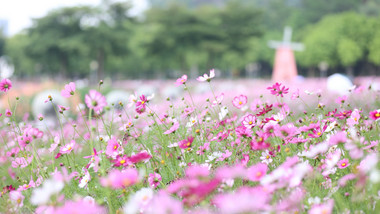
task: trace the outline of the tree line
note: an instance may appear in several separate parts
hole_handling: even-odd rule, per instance
[[[174,78],[183,73],[198,75],[211,68],[218,68],[223,74],[239,76],[246,74],[250,69],[248,65],[256,65],[259,76],[270,76],[275,51],[267,47],[268,40],[281,40],[284,26],[291,26],[294,30],[293,41],[304,42],[306,49],[296,54],[297,62],[301,75],[318,75],[318,68],[322,62],[328,65],[330,72],[350,72],[356,75],[377,74],[380,63],[380,37],[379,0],[360,1],[356,0],[257,0],[169,1],[151,0],[153,6],[140,16],[130,16],[131,5],[123,1],[114,2],[104,1],[101,5],[94,7],[88,6],[60,8],[49,12],[46,16],[34,19],[31,27],[18,34],[8,38],[0,34],[0,56],[4,55],[8,61],[14,65],[16,76],[23,78],[39,75],[67,78],[81,78],[90,76],[99,79],[107,75],[116,78]]]

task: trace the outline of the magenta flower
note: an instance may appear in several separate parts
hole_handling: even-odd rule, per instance
[[[136,102],[136,109],[135,109],[137,113],[142,114],[144,111],[145,113],[146,107],[148,100],[144,95],[141,95],[140,98],[141,99]]]
[[[204,76],[199,76],[197,79],[198,81],[203,82],[205,81],[210,82],[213,77],[214,79],[215,75],[215,71],[216,70],[212,69],[210,71],[210,76],[209,76],[206,74],[202,75]]]
[[[139,153],[131,156],[129,159],[131,162],[135,164],[142,161],[148,160],[153,157],[146,151],[143,151]]]
[[[148,181],[150,185],[152,188],[156,188],[160,183],[160,182],[162,179],[160,174],[156,173],[153,173],[149,174],[149,176]]]
[[[8,79],[4,79],[0,81],[0,90],[4,92],[5,92],[9,91],[12,87],[12,82]]]
[[[65,85],[63,90],[61,91],[61,95],[64,97],[68,98],[73,95],[74,95],[76,88],[75,84],[74,82],[70,82],[70,83]]]
[[[378,120],[380,117],[380,109],[376,110],[375,110],[369,113],[369,117],[373,120]]]
[[[349,166],[350,166],[350,164],[348,160],[349,159],[342,159],[344,160],[340,160],[337,164],[339,169],[343,169]]]
[[[232,102],[235,107],[239,109],[241,109],[247,102],[247,96],[243,95],[239,95],[241,96],[236,96],[233,100]]]
[[[107,104],[106,99],[102,94],[95,90],[90,90],[88,95],[87,93],[85,97],[85,102],[87,106],[89,109],[93,109],[95,112],[95,113],[99,114]]]
[[[138,173],[136,169],[132,168],[129,168],[122,171],[117,170],[115,169],[109,172],[108,177],[100,179],[100,183],[104,186],[106,187],[110,187],[114,189],[122,189],[133,185],[138,182]]]
[[[177,79],[175,85],[178,86],[179,86],[186,83],[187,79],[187,75],[183,75],[183,76]]]
[[[289,89],[284,86],[281,87],[281,83],[277,83],[279,82],[275,83],[272,87],[269,87],[266,89],[270,90],[271,94],[278,96],[284,97],[283,96],[283,95],[288,93]]]
[[[5,115],[7,117],[11,117],[12,115],[12,114],[11,110],[7,109],[6,108]]]
[[[186,139],[182,140],[178,143],[178,144],[180,148],[185,149],[191,147],[192,143],[193,143],[194,137],[190,136]]]

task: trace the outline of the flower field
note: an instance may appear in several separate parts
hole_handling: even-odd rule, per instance
[[[380,176],[378,156],[380,107],[379,92],[373,84],[363,84],[352,88],[344,94],[332,94],[325,90],[319,90],[321,83],[290,84],[265,82],[245,87],[235,83],[222,83],[215,76],[214,70],[191,81],[185,74],[169,84],[180,91],[178,97],[165,97],[161,95],[133,93],[128,102],[108,103],[103,91],[104,87],[103,81],[83,94],[72,81],[60,88],[62,97],[69,101],[78,95],[84,97],[75,107],[57,104],[55,96],[49,96],[40,104],[52,106],[56,115],[54,124],[46,123],[46,115],[40,114],[31,119],[16,114],[23,104],[23,98],[9,96],[15,84],[5,78],[0,83],[0,88],[3,97],[7,97],[8,105],[0,117],[1,134],[0,159],[1,190],[0,213],[169,213],[173,214],[190,213],[360,213],[380,213]]]

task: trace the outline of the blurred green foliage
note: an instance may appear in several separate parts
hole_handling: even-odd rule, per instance
[[[100,80],[106,75],[116,78],[132,78],[177,77],[183,73],[196,75],[212,68],[218,68],[225,72],[238,71],[244,72],[246,65],[254,62],[262,65],[262,77],[270,73],[275,51],[267,46],[268,40],[281,40],[284,26],[288,25],[293,27],[294,31],[293,41],[303,42],[306,47],[305,51],[296,53],[297,61],[302,71],[317,67],[322,62],[327,62],[331,70],[345,70],[345,68],[355,68],[357,74],[365,74],[372,70],[377,71],[380,64],[380,20],[376,9],[380,9],[380,0],[368,0],[364,1],[350,0],[212,0],[203,1],[195,0],[150,0],[152,7],[139,17],[129,16],[131,6],[128,1],[112,2],[105,1],[97,7],[82,6],[61,8],[52,11],[42,18],[34,19],[32,27],[21,33],[8,38],[0,35],[0,55],[7,55],[16,68],[15,76],[30,77],[36,75],[69,78],[82,78],[91,75]]]

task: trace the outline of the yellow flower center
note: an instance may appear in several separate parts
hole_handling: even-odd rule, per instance
[[[249,125],[252,125],[253,124],[252,121],[249,121]]]
[[[20,204],[21,203],[21,199],[19,199],[21,198],[17,199],[17,203]]]
[[[242,105],[242,101],[239,101],[239,105]]]
[[[124,159],[119,162],[122,164],[124,164],[126,161]]]
[[[114,147],[114,150],[118,149],[117,148],[116,144]]]
[[[323,133],[320,132],[318,132],[317,135],[319,136]]]
[[[256,177],[261,177],[262,173],[263,172],[257,172],[256,175]]]
[[[346,163],[342,163],[341,166],[346,166]]]
[[[268,155],[267,154],[266,159],[270,159],[270,156]]]
[[[380,113],[376,113],[375,115],[376,117],[380,117]]]
[[[145,102],[146,101],[142,101],[141,104],[144,104]]]

